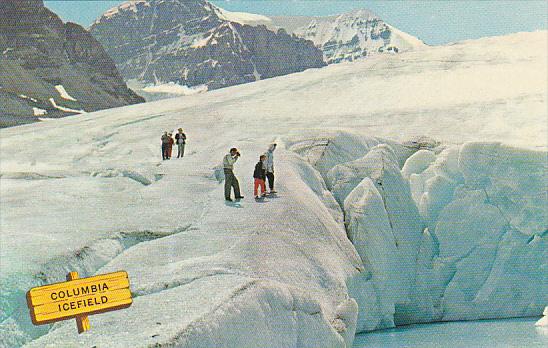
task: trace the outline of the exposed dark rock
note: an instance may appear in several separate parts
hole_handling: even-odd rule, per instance
[[[258,80],[324,66],[323,53],[310,42],[288,35],[285,31],[273,32],[263,26],[251,26],[233,22],[226,19],[218,8],[204,0],[140,0],[125,3],[108,11],[91,26],[90,31],[103,45],[116,64],[126,80],[134,79],[147,84],[156,84],[174,82],[188,86],[207,85],[209,89],[214,89]]]
[[[37,121],[39,117],[55,118],[74,114],[81,110],[88,112],[114,107],[137,103],[145,101],[126,86],[115,65],[99,43],[82,27],[73,23],[63,23],[59,17],[45,7],[42,0],[1,0],[0,5],[0,128]],[[60,84],[68,94],[68,98],[59,91]]]

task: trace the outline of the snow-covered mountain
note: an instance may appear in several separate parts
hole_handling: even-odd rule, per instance
[[[190,87],[205,85],[209,90],[258,80],[324,66],[322,54],[312,43],[289,35],[283,31],[274,32],[269,30],[264,26],[250,26],[241,23],[254,23],[258,20],[265,20],[262,16],[224,11],[203,0],[139,0],[126,2],[108,11],[91,26],[90,31],[104,46],[117,65],[126,80],[135,80],[147,84],[159,84],[174,83]]]
[[[380,18],[369,11],[362,9],[335,16],[319,17],[273,17],[266,21],[259,22],[273,28],[284,28],[289,32],[311,41],[324,52],[325,60],[328,64],[350,61],[380,53],[395,53],[424,48],[426,46],[421,40],[386,23]]]
[[[548,258],[546,186],[547,130],[547,31],[490,38],[340,64],[205,93],[0,130],[0,202],[1,234],[0,343],[10,347],[134,347],[166,346],[189,347],[351,347],[354,333],[416,322],[528,316],[540,316],[548,301],[546,277]],[[129,273],[134,302],[128,309],[90,317],[92,331],[77,335],[73,320],[42,328],[31,325],[24,294],[32,286],[63,280],[68,270],[87,275],[125,269]],[[258,203],[251,199],[253,165],[273,140],[279,144],[275,157],[278,196]],[[233,145],[241,149],[242,157],[234,166],[246,198],[239,203],[224,204],[221,159]],[[188,136],[187,155],[183,160],[160,161],[160,137],[164,130],[183,127]],[[41,146],[20,146],[28,137]]]
[[[9,126],[37,121],[41,118],[53,118],[142,102],[145,101],[126,87],[114,64],[98,42],[83,28],[73,23],[63,23],[59,17],[44,7],[43,0],[1,0],[0,5],[0,127]]]
[[[242,13],[233,13],[222,10],[230,20],[251,25],[264,25],[274,31],[283,29],[292,34],[313,42],[324,54],[324,59],[328,64],[350,61],[382,53],[392,54],[405,51],[422,49],[427,46],[421,40],[386,23],[379,17],[366,9],[360,9],[334,16],[315,17],[297,16],[276,16],[268,17],[261,15]]]

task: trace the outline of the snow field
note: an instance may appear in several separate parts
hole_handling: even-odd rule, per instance
[[[193,347],[224,346],[318,346],[327,343],[331,346],[350,346],[356,329],[357,304],[347,296],[345,281],[348,275],[357,273],[361,263],[343,232],[342,224],[335,222],[325,207],[294,171],[307,167],[289,153],[287,158],[280,156],[279,175],[290,179],[278,187],[281,196],[291,196],[293,192],[299,192],[290,203],[281,198],[249,207],[245,201],[237,205],[226,205],[222,200],[222,185],[217,185],[208,209],[217,213],[207,213],[202,221],[184,231],[170,236],[141,243],[129,249],[97,272],[102,273],[114,269],[124,268],[130,275],[132,291],[137,298],[131,310],[94,317],[92,321],[105,341],[95,335],[81,335],[67,341],[65,335],[73,326],[71,322],[62,323],[48,335],[36,340],[29,346],[53,346],[61,340],[73,346],[110,342],[109,346],[127,346],[128,340],[137,346],[148,343],[171,344]],[[135,322],[137,327],[127,333],[115,333],[112,328],[103,332],[103,326],[113,326],[109,316],[117,316],[121,322]],[[175,316],[158,313],[167,307],[186,308],[181,299],[197,302],[188,312],[180,313],[182,321]],[[149,320],[139,323],[140,318],[149,317],[151,312],[157,313],[156,317],[162,324],[159,336],[154,337],[151,328],[158,330]],[[228,290],[213,298],[203,293],[223,288]],[[174,292],[182,292],[180,301],[167,295]],[[321,182],[312,180],[312,186],[317,186]],[[234,216],[233,224],[225,223]],[[204,308],[196,313],[194,307]],[[194,290],[203,294],[198,297]],[[258,338],[256,332],[264,333]]]
[[[63,99],[74,101],[78,101],[76,99],[69,95],[63,85],[56,85],[55,88]]]
[[[272,21],[269,17],[263,15],[243,12],[234,12],[215,7],[214,6],[214,8],[220,18],[226,20],[246,25],[263,24],[268,23]]]

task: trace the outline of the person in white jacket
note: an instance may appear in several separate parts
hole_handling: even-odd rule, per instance
[[[266,153],[265,152],[266,160],[266,178],[268,179],[269,191],[272,194],[277,192],[274,189],[274,157],[273,153],[277,146],[278,145],[274,143],[269,146],[269,147]]]
[[[232,201],[231,197],[231,189],[235,190],[234,191],[235,199],[242,199],[245,197],[241,196],[238,179],[234,175],[233,169],[235,162],[239,159],[240,155],[239,151],[235,148],[232,148],[229,154],[226,155],[223,160],[223,164],[225,179],[225,197],[226,201]]]

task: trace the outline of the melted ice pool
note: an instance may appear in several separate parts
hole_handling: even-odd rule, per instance
[[[539,318],[525,318],[523,319],[492,320],[461,322],[452,322],[406,326],[364,334],[357,335],[354,344],[354,348],[375,347],[431,347],[435,348],[448,347],[464,347],[468,348],[475,347],[548,347],[548,328],[535,327],[535,323]]]

